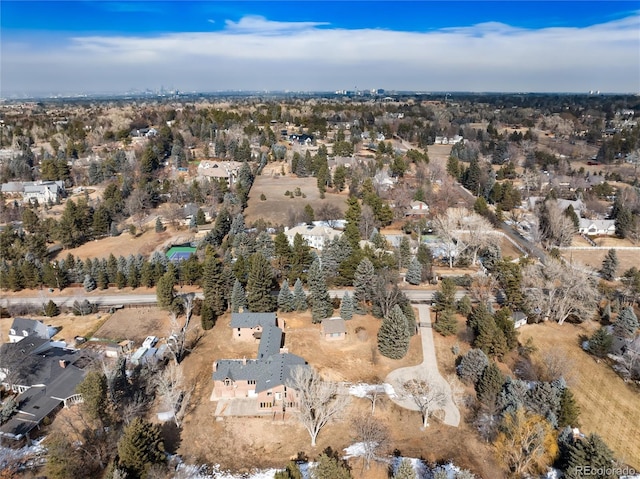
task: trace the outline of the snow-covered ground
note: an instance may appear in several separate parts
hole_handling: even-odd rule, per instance
[[[348,390],[350,395],[357,396],[355,397],[363,398],[372,393],[376,392],[379,394],[385,394],[391,398],[396,397],[395,391],[392,385],[387,383],[379,384],[374,384],[358,383],[350,386]]]

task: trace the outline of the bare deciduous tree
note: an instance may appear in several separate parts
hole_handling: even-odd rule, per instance
[[[487,304],[492,300],[493,294],[498,285],[497,281],[494,276],[482,275],[474,276],[474,279],[469,289],[472,298],[476,301]]]
[[[338,417],[349,401],[349,396],[338,393],[337,383],[323,380],[315,370],[307,366],[299,366],[294,369],[286,387],[294,388],[299,408],[299,418],[311,436],[311,446],[315,448],[317,436],[322,428],[332,420]]]
[[[389,438],[389,432],[387,427],[378,420],[369,415],[363,415],[355,418],[352,422],[352,427],[357,441],[361,443],[363,447],[363,455],[364,467],[369,468],[371,460],[376,458],[377,455],[385,449],[388,444]]]
[[[453,268],[453,259],[464,251],[467,246],[461,239],[460,228],[461,219],[468,213],[466,209],[458,209],[448,208],[445,213],[437,215],[433,220],[433,224],[437,235],[442,241],[444,251],[449,261],[449,267]]]
[[[173,413],[173,418],[177,427],[181,427],[181,422],[189,405],[190,397],[194,386],[187,384],[179,365],[175,363],[169,363],[162,373],[156,376],[157,395],[161,398],[163,405],[169,412]]]
[[[175,363],[179,364],[183,358],[186,350],[186,340],[189,329],[190,322],[193,309],[195,295],[192,293],[180,295],[185,311],[185,323],[180,327],[177,314],[173,310],[170,314],[170,318],[171,332],[167,341],[167,345],[173,356]]]
[[[597,289],[592,277],[582,269],[572,267],[561,262],[550,258],[545,265],[528,265],[523,272],[523,289],[527,299],[534,308],[540,318],[555,321],[561,324],[570,317],[582,322],[591,318],[594,314],[596,305]]]
[[[371,411],[371,415],[374,415],[377,401],[382,395],[386,394],[383,384],[376,384],[370,385],[373,387],[368,388],[364,396],[367,399],[371,402],[372,407]]]
[[[428,380],[411,379],[403,384],[401,390],[401,394],[414,402],[421,412],[423,420],[423,427],[429,427],[428,421],[433,412],[445,406],[447,397],[443,387]]]
[[[461,218],[460,225],[461,232],[463,233],[466,240],[467,249],[472,253],[472,265],[476,264],[478,254],[481,249],[489,245],[494,239],[492,235],[493,228],[490,222],[485,218],[475,213],[471,213]]]

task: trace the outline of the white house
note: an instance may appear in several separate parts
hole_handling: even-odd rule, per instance
[[[290,244],[293,245],[296,234],[300,234],[302,238],[306,241],[309,246],[319,251],[323,249],[324,245],[335,238],[341,236],[342,232],[327,226],[305,225],[307,224],[288,229],[286,228],[284,232]]]
[[[60,197],[65,193],[64,181],[36,181],[34,182],[10,182],[2,185],[2,192],[11,195],[21,195],[24,202],[33,202],[37,200],[38,203],[57,202]]]
[[[215,161],[203,160],[198,166],[198,177],[209,179],[215,178],[217,179],[222,178],[227,179],[230,187],[234,182],[242,165],[242,162],[230,161]]]
[[[589,235],[597,236],[604,235],[611,236],[615,235],[615,220],[603,220],[599,219],[593,220],[584,218],[580,218],[579,223],[579,233]]]

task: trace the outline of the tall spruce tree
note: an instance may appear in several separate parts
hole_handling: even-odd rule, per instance
[[[436,322],[433,327],[437,332],[444,336],[454,335],[457,334],[458,328],[458,324],[456,318],[454,309],[446,309],[438,313]]]
[[[609,249],[603,261],[601,269],[600,274],[602,278],[608,281],[613,281],[616,276],[616,271],[618,267],[619,263],[615,249]]]
[[[408,283],[412,285],[419,285],[422,280],[422,269],[423,267],[417,259],[418,258],[413,258],[410,263],[407,270],[405,278]]]
[[[207,307],[207,314],[213,314],[213,322],[227,310],[227,302],[225,296],[225,282],[223,276],[223,265],[219,258],[211,254],[205,261],[203,267],[203,274],[202,285],[204,297],[204,303]]]
[[[275,310],[276,302],[272,294],[273,272],[271,265],[261,253],[254,253],[250,259],[250,267],[247,284],[247,297],[249,310],[253,312],[271,312]]]
[[[410,460],[405,458],[400,461],[392,479],[417,479],[416,472]]]
[[[159,426],[151,423],[141,418],[135,418],[129,425],[125,427],[119,441],[117,446],[118,454],[118,466],[127,472],[127,477],[138,479],[146,477],[149,470],[152,465],[162,463],[166,461],[166,455]]]
[[[297,277],[294,287],[293,295],[294,307],[295,311],[306,311],[308,307],[307,297],[305,292],[303,288],[302,281]]]
[[[333,307],[326,283],[319,260],[315,260],[311,265],[308,275],[308,283],[310,295],[312,314],[312,322],[317,323],[333,314]]]
[[[163,308],[169,308],[172,304],[175,297],[175,291],[174,289],[175,281],[170,273],[165,273],[159,280],[156,286],[156,291],[158,307]]]
[[[247,300],[245,292],[243,287],[241,283],[236,278],[234,284],[232,291],[230,300],[231,306],[231,312],[235,313],[239,312],[240,308],[245,309],[247,305]]]
[[[375,271],[373,263],[366,257],[361,260],[356,269],[354,277],[354,298],[357,303],[363,303],[372,300],[375,281]]]
[[[613,334],[618,337],[630,339],[633,339],[639,327],[639,321],[632,307],[626,307],[619,313],[613,326]]]
[[[343,319],[348,320],[352,319],[355,309],[353,298],[349,293],[350,292],[345,292],[341,301],[340,310],[340,317]]]
[[[281,286],[277,301],[278,305],[278,309],[283,312],[290,312],[294,310],[294,297],[289,288],[288,280],[284,279]]]
[[[495,362],[491,361],[487,367],[485,368],[476,385],[476,392],[479,400],[485,405],[496,404],[497,399],[505,381],[504,375],[502,373]]]
[[[378,350],[382,355],[391,359],[400,359],[404,357],[408,350],[411,335],[408,329],[406,318],[399,305],[395,305],[389,315],[383,319],[382,323],[378,332],[377,338],[378,342]]]
[[[440,290],[434,294],[434,300],[435,304],[433,310],[437,312],[447,309],[455,310],[455,300],[456,286],[452,278],[448,278],[443,278],[440,284]]]

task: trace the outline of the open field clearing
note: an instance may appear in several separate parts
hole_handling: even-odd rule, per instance
[[[337,206],[343,213],[346,209],[346,193],[338,194],[327,192],[322,200],[317,187],[317,180],[313,178],[305,178],[257,175],[251,190],[247,208],[244,212],[246,224],[250,225],[258,219],[262,219],[275,225],[280,224],[288,224],[290,213],[301,213],[307,204],[311,205],[316,214],[323,204],[329,204]],[[300,188],[301,196],[288,197],[284,195],[286,191],[294,192],[296,188]],[[260,199],[262,193],[266,198],[265,202]]]
[[[119,342],[123,340],[131,340],[141,344],[145,337],[152,335],[160,337],[168,336],[170,333],[169,312],[153,307],[142,307],[140,308],[127,308],[119,310],[112,314],[110,318],[94,333],[94,337],[101,339],[107,339]]]
[[[184,423],[179,452],[189,461],[216,462],[229,469],[246,470],[248,464],[254,467],[281,467],[301,451],[313,459],[327,446],[339,450],[357,441],[352,432],[351,419],[357,415],[370,413],[371,405],[366,399],[354,398],[340,419],[321,430],[316,448],[311,449],[309,435],[294,416],[273,418],[228,418],[217,420],[214,416],[216,403],[209,400],[213,385],[211,380],[212,364],[216,359],[254,357],[257,351],[257,345],[230,341],[229,315],[224,315],[212,330],[205,332],[193,353],[184,360],[184,369],[189,379],[195,382],[192,408]],[[356,316],[347,323],[348,334],[344,341],[326,342],[320,336],[320,326],[311,324],[309,313],[291,313],[279,315],[286,320],[285,345],[292,353],[301,355],[327,378],[351,382],[373,382],[385,377],[391,369],[418,364],[423,360],[418,336],[412,339],[408,355],[403,360],[395,361],[382,357],[377,353],[376,338],[380,320],[367,316]],[[502,478],[501,473],[495,464],[490,446],[480,442],[465,423],[459,428],[450,428],[434,420],[427,430],[421,430],[421,420],[418,413],[402,409],[383,397],[377,401],[375,415],[392,430],[389,455],[395,447],[404,455],[423,458],[429,461],[453,459],[460,467],[473,469],[483,477]],[[355,478],[382,479],[387,477],[385,464],[374,465],[371,470],[362,470],[362,459],[353,459],[351,463]],[[355,334],[356,328],[363,328],[360,334]]]
[[[140,254],[147,256],[151,254],[156,248],[172,238],[173,235],[184,235],[185,232],[174,233],[167,230],[161,233],[156,233],[152,228],[135,238],[126,232],[116,237],[106,237],[101,239],[88,242],[76,248],[62,250],[58,253],[58,257],[64,259],[70,252],[74,257],[83,259],[90,258],[98,258],[107,257],[112,253],[117,257],[121,255],[124,256]]]
[[[525,341],[527,337],[532,337],[539,350],[536,354],[540,356],[551,353],[561,353],[573,367],[573,379],[569,384],[581,409],[580,422],[581,430],[586,433],[596,433],[600,435],[619,458],[636,469],[640,468],[640,400],[640,392],[625,382],[603,361],[598,361],[580,348],[581,336],[590,336],[599,326],[592,322],[579,325],[549,323],[523,326],[520,330],[520,342]]]
[[[594,269],[598,270],[602,267],[602,263],[608,252],[607,248],[600,250],[562,250],[562,256],[568,261],[574,263],[581,264]],[[617,274],[620,275],[625,271],[634,266],[640,269],[640,249],[636,250],[615,250],[619,263]]]

